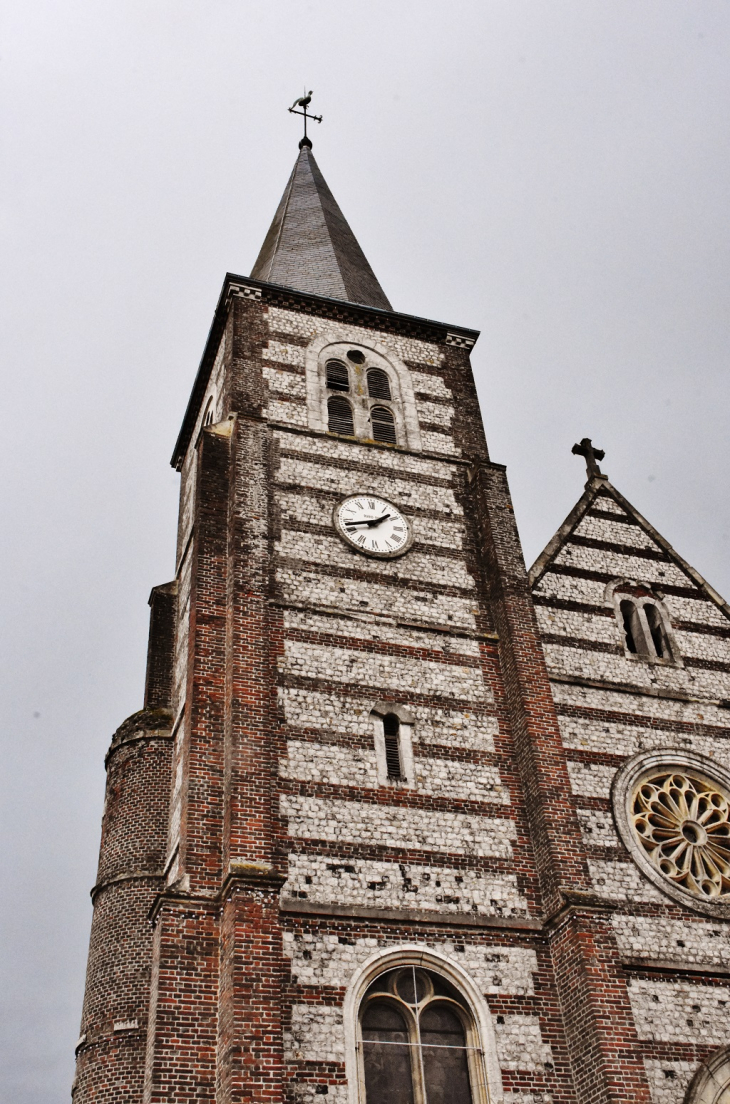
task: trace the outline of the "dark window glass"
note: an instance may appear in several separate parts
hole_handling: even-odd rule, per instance
[[[394,714],[387,714],[383,719],[387,773],[388,779],[402,780],[402,774],[399,733],[400,725],[398,717]]]
[[[421,1013],[420,1026],[426,1096],[428,1104],[471,1104],[471,1097],[464,1027],[456,1012],[444,1004],[432,1003]]]
[[[640,627],[638,621],[638,614],[634,603],[628,600],[622,600],[620,604],[620,610],[623,622],[627,649],[631,654],[638,654],[641,641],[641,636]]]
[[[385,407],[376,406],[371,409],[372,430],[373,432],[373,439],[380,442],[395,444],[396,440],[395,423],[392,413]]]
[[[367,1100],[369,1104],[414,1104],[410,1049],[407,1025],[398,1010],[387,1003],[374,1002],[368,1006],[362,1021],[363,1059]]]
[[[391,401],[392,398],[389,378],[386,372],[378,368],[369,368],[367,374],[368,393],[371,398]]]
[[[354,363],[360,365],[364,363],[365,359],[365,355],[359,350],[350,350],[347,354],[348,359]]]
[[[352,408],[347,400],[340,396],[333,396],[328,399],[328,428],[330,432],[345,435],[354,435],[354,428]]]
[[[326,377],[327,387],[332,390],[339,391],[348,392],[350,388],[348,367],[341,361],[332,359],[326,362]]]
[[[645,604],[644,609],[657,657],[666,658],[668,654],[663,626],[661,616],[655,605],[651,604]]]

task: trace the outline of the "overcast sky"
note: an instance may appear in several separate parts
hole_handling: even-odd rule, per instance
[[[728,86],[730,82],[730,7],[726,0],[386,0],[276,0],[54,0],[6,0],[0,20],[3,430],[3,639],[2,1040],[0,1099],[25,1104],[68,1102],[80,1015],[104,784],[103,757],[113,731],[142,701],[149,589],[172,576],[178,481],[168,463],[225,271],[249,273],[296,157],[300,123],[285,110],[306,85],[325,121],[312,136],[319,164],[395,309],[482,330],[473,359],[492,458],[507,465],[528,564],[533,560],[581,494],[585,474],[570,445],[586,434],[607,451],[604,468],[617,486],[708,580],[728,595],[730,511],[726,490],[728,379]]]

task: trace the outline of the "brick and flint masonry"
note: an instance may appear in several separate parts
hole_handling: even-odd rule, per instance
[[[443,326],[250,281],[228,282],[179,459],[181,486],[176,578],[153,592],[146,707],[123,724],[112,740],[86,990],[73,1094],[75,1103],[242,1101],[365,1103],[350,997],[355,978],[389,952],[417,948],[469,983],[483,1002],[487,1095],[473,1085],[473,1101],[537,1104],[612,1102],[682,1104],[705,1064],[730,1044],[730,912],[709,914],[664,893],[632,858],[616,828],[611,791],[621,765],[644,753],[693,753],[730,770],[730,623],[726,608],[605,480],[589,483],[581,510],[527,577],[503,466],[490,462],[469,362],[470,337]],[[399,443],[393,447],[328,434],[323,369],[328,355],[352,348],[370,354],[393,375]],[[347,546],[332,526],[333,508],[346,496],[368,491],[396,504],[414,529],[413,548],[396,560],[369,559]],[[627,653],[607,587],[626,579],[657,590],[669,618],[678,662],[646,663]],[[408,710],[412,777],[393,782],[379,769],[374,712],[389,704]]]

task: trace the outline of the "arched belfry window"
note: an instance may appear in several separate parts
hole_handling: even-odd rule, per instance
[[[613,598],[616,615],[620,628],[625,654],[650,662],[660,661],[681,664],[672,635],[669,618],[660,597],[647,586],[628,583],[613,586]]]
[[[354,425],[352,408],[348,400],[339,395],[329,397],[327,405],[328,413],[328,430],[333,433],[350,436],[354,435]]]
[[[369,398],[391,401],[392,397],[390,382],[388,375],[384,370],[377,368],[370,368],[367,372],[367,381]]]
[[[359,1020],[362,1079],[366,1104],[477,1104],[482,1101],[483,1058],[474,1017],[468,1003],[452,984],[437,972],[412,965],[405,965],[383,973],[370,984],[361,1002]]]
[[[411,369],[400,359],[395,350],[375,342],[371,346],[330,339],[324,335],[310,343],[305,353],[308,423],[313,429],[352,436],[362,442],[419,451],[422,447],[421,432]],[[347,431],[335,428],[331,415],[331,399],[339,394],[346,397],[350,405],[353,429]]]
[[[371,410],[372,436],[374,440],[382,443],[393,444],[397,443],[395,420],[393,414],[388,408],[381,406],[374,406]]]
[[[326,364],[326,380],[327,388],[334,391],[347,392],[350,390],[350,383],[348,366],[338,359],[329,359]]]

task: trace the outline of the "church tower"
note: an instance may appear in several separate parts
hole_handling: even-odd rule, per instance
[[[710,891],[664,871],[677,858],[655,822],[665,792],[703,803],[678,821],[719,870],[725,845],[730,784],[721,737],[727,740],[729,610],[599,475],[592,476],[583,499],[527,578],[504,468],[489,458],[469,360],[478,332],[394,311],[316,165],[306,137],[251,277],[227,275],[172,459],[182,477],[175,579],[153,590],[144,709],[127,720],[112,738],[85,1000],[73,1093],[75,1104],[259,1104],[538,1104],[679,1103],[692,1076],[696,1101],[719,1101],[730,1030],[726,1012],[729,884],[721,870]],[[704,625],[693,661],[683,659],[688,622]],[[613,777],[623,818],[611,829]],[[668,757],[635,759],[666,744]],[[631,549],[619,570],[615,541]]]

